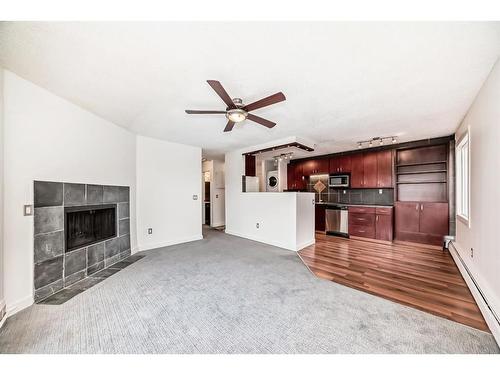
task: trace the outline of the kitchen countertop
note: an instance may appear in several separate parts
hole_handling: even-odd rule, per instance
[[[395,206],[391,205],[384,205],[356,204],[333,203],[330,202],[315,202],[316,205],[336,206],[345,206],[350,207],[348,206],[359,207],[373,207],[392,208]]]

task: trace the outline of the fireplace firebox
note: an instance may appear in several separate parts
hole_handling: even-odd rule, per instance
[[[73,250],[105,240],[116,236],[117,229],[116,218],[116,205],[111,204],[109,205],[70,207],[65,207],[65,252],[69,252]]]

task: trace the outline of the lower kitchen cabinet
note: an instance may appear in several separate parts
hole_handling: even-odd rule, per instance
[[[350,236],[354,236],[381,240],[388,241],[392,241],[393,237],[393,211],[392,207],[379,207],[351,206],[349,209],[349,226],[348,230]]]
[[[326,214],[324,205],[320,205],[316,204],[315,207],[315,230],[324,232],[326,230],[325,219],[325,214]]]
[[[395,219],[396,238],[398,240],[424,243],[434,245],[442,245],[443,237],[449,233],[449,224],[448,203],[440,202],[396,202],[395,207]]]

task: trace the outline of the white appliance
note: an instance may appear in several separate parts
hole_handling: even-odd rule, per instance
[[[243,176],[243,192],[259,192],[259,179],[258,177],[250,176]]]
[[[274,171],[268,171],[267,175],[266,184],[266,191],[269,192],[275,192],[279,191],[279,175],[277,170],[272,170]]]

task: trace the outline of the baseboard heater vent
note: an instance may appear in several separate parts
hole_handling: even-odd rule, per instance
[[[499,316],[491,306],[479,285],[476,281],[473,275],[470,271],[453,242],[451,242],[451,244],[460,262],[466,271],[469,277],[473,283],[475,287],[479,293],[486,306],[490,312],[491,312],[497,323],[500,327],[500,318]]]

